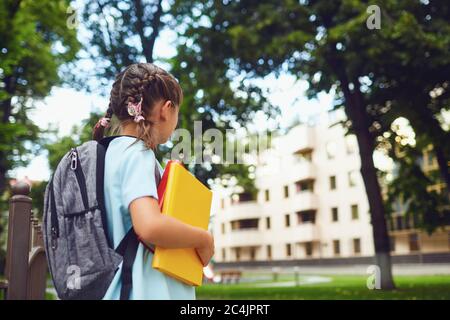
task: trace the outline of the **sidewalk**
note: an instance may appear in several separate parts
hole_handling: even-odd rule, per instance
[[[277,270],[280,274],[287,273],[293,273],[297,270],[299,274],[330,275],[367,275],[367,268],[371,265],[353,265],[351,266],[301,266],[297,267],[271,268],[263,268],[265,267],[248,269],[243,269],[241,271],[255,273],[271,273]],[[450,275],[450,264],[444,263],[446,264],[399,264],[393,266],[393,275]]]

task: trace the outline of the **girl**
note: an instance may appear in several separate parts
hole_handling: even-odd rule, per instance
[[[177,125],[179,108],[182,101],[182,90],[174,77],[162,69],[150,63],[141,63],[131,65],[117,75],[111,91],[109,107],[105,115],[94,128],[93,138],[98,141],[103,137],[104,129],[110,125],[111,118],[114,114],[119,120],[120,137],[112,140],[107,150],[105,159],[104,191],[109,235],[116,248],[129,229],[133,227],[139,239],[145,243],[167,248],[195,248],[204,266],[206,266],[214,253],[214,240],[210,233],[200,228],[189,225],[169,216],[161,214],[158,206],[157,187],[155,179],[155,168],[162,174],[162,169],[155,157],[154,150],[158,144],[165,143],[171,135]],[[186,285],[152,268],[152,253],[140,242],[132,270],[132,288],[129,299],[195,299],[195,287]],[[121,270],[119,269],[103,299],[119,299],[121,286]]]

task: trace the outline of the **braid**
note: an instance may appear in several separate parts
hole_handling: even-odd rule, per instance
[[[105,127],[109,126],[109,123],[114,113],[114,109],[113,102],[117,100],[117,94],[121,92],[117,87],[122,80],[125,73],[127,69],[118,74],[113,84],[112,89],[110,95],[110,101],[106,112],[104,117],[99,120],[96,124],[93,129],[93,140],[100,141],[104,136]],[[108,123],[108,125],[104,124]]]
[[[151,63],[137,63],[129,66],[119,73],[116,77],[111,90],[110,97],[110,102],[104,118],[110,118],[115,115],[123,126],[130,122],[136,121],[138,137],[143,140],[148,148],[155,148],[157,139],[157,133],[154,128],[154,123],[150,120],[152,116],[153,107],[161,101],[171,101],[173,105],[180,106],[182,99],[182,90],[175,78],[164,70]],[[140,113],[142,117],[138,120],[134,119],[129,113],[128,108],[129,103],[136,104],[141,103]],[[104,127],[97,125],[94,129],[94,139],[103,137]]]
[[[100,141],[104,136],[104,134],[105,128],[109,127],[111,119],[113,114],[113,110],[111,107],[111,102],[110,102],[107,110],[103,118],[102,118],[98,121],[94,127],[93,132],[93,140]]]

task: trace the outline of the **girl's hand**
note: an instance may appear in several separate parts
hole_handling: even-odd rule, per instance
[[[204,267],[208,265],[210,260],[214,254],[214,239],[211,233],[207,231],[203,231],[205,232],[205,239],[199,247],[195,248],[196,251]]]

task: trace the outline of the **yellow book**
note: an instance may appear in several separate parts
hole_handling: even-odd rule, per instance
[[[212,192],[198,180],[178,162],[170,161],[166,167],[164,175],[158,189],[158,194],[163,193],[162,213],[169,215],[185,223],[202,228],[207,231],[209,222],[212,196]],[[194,248],[170,249],[166,248],[156,247],[152,263],[152,267],[180,281],[189,285],[198,286],[202,284],[203,272],[203,266],[199,257]]]

